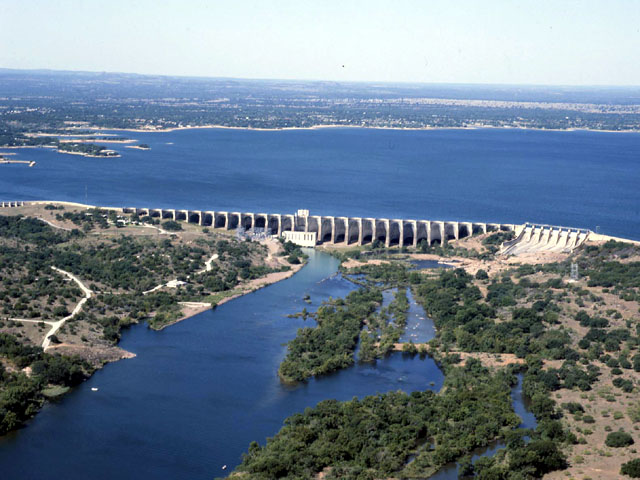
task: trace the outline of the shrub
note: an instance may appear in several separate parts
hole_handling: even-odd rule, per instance
[[[476,279],[481,280],[485,280],[489,278],[489,277],[486,271],[482,269],[479,269],[476,274],[475,277]]]
[[[606,446],[617,448],[621,447],[625,447],[633,444],[634,442],[633,438],[628,433],[621,431],[616,432],[612,432],[607,435],[605,443]]]
[[[632,478],[640,478],[640,459],[635,459],[630,461],[623,464],[622,465],[620,473],[623,475],[626,475]]]
[[[180,231],[183,229],[182,228],[181,224],[175,221],[171,220],[168,220],[164,222],[163,221],[162,226],[163,228],[168,231]]]

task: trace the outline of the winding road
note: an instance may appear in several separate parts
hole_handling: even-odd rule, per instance
[[[93,292],[82,283],[77,277],[70,273],[56,267],[52,266],[51,269],[67,277],[78,284],[78,285],[83,292],[84,296],[75,307],[71,314],[58,321],[50,321],[30,319],[11,318],[10,320],[14,321],[34,323],[45,323],[51,327],[45,336],[41,345],[44,351],[51,345],[51,338],[64,324],[68,320],[76,316],[82,309],[87,300],[91,298]]]

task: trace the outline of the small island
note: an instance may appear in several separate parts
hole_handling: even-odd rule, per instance
[[[142,144],[135,145],[131,145],[126,147],[126,148],[142,150],[149,150],[151,149],[149,145],[144,143],[140,143]]]

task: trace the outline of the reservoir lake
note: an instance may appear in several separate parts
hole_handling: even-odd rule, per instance
[[[495,129],[410,131],[349,128],[326,128],[314,130],[257,131],[228,129],[198,129],[151,133],[111,132],[150,145],[149,151],[126,148],[125,144],[104,144],[122,154],[121,158],[93,158],[57,153],[50,149],[13,149],[17,160],[36,160],[37,166],[3,165],[0,170],[0,200],[65,200],[104,206],[123,206],[277,213],[292,213],[303,207],[315,215],[359,216],[383,218],[514,223],[532,222],[599,230],[605,234],[640,240],[640,133],[573,132]]]
[[[525,221],[599,229],[602,233],[640,239],[640,135],[634,133],[513,131],[496,129],[405,131],[344,128],[269,132],[222,129],[188,130],[158,133],[117,132],[151,146],[151,151],[129,149],[121,144],[107,144],[122,154],[121,158],[90,158],[60,154],[48,149],[1,150],[16,153],[15,159],[36,160],[37,166],[7,165],[0,167],[0,200],[64,200],[100,205],[203,209],[279,213],[290,213],[306,207],[316,214],[520,223]],[[49,403],[26,428],[0,439],[0,470],[6,479],[135,479],[209,479],[225,475],[237,465],[252,439],[262,443],[277,432],[286,417],[329,397],[342,400],[395,390],[441,389],[444,377],[432,359],[394,354],[374,364],[361,364],[294,387],[281,384],[275,372],[286,351],[285,343],[295,337],[296,329],[312,323],[286,316],[304,309],[315,309],[325,299],[347,295],[355,286],[337,274],[337,259],[311,250],[309,264],[291,278],[235,300],[156,333],[139,324],[124,332],[119,346],[137,354],[135,358],[110,364],[56,403]],[[433,336],[433,324],[413,301],[407,334],[423,340]],[[512,395],[515,410],[523,419],[523,426],[535,425],[517,388]],[[441,472],[437,478],[456,478],[455,465]],[[311,306],[302,301],[305,293],[311,295]]]

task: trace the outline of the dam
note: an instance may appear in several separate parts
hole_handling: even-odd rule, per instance
[[[87,208],[96,208],[164,220],[182,221],[200,226],[231,230],[240,228],[245,230],[262,229],[279,237],[286,232],[308,233],[313,235],[297,235],[307,243],[311,239],[319,244],[329,244],[361,246],[377,242],[387,247],[417,247],[425,241],[430,246],[475,235],[501,231],[515,233],[514,239],[503,243],[500,253],[506,255],[516,255],[539,252],[571,252],[591,237],[606,238],[601,235],[596,235],[588,229],[528,223],[520,224],[430,220],[399,219],[364,217],[310,215],[309,210],[299,210],[294,214],[260,213],[178,209],[126,207],[99,207],[71,202],[39,201],[0,201],[0,208],[13,208],[28,205],[59,204]],[[287,235],[291,239],[297,236]]]
[[[280,237],[285,231],[298,232],[311,232],[316,234],[318,243],[326,243],[352,245],[364,245],[379,242],[387,247],[396,246],[411,246],[416,247],[425,240],[429,245],[440,244],[446,240],[456,240],[476,234],[497,231],[512,231],[516,228],[514,224],[419,220],[309,215],[308,211],[302,210],[295,214],[248,213],[237,212],[164,209],[125,207],[120,210],[125,213],[161,219],[168,219],[229,230],[240,228],[248,229],[263,228]]]

